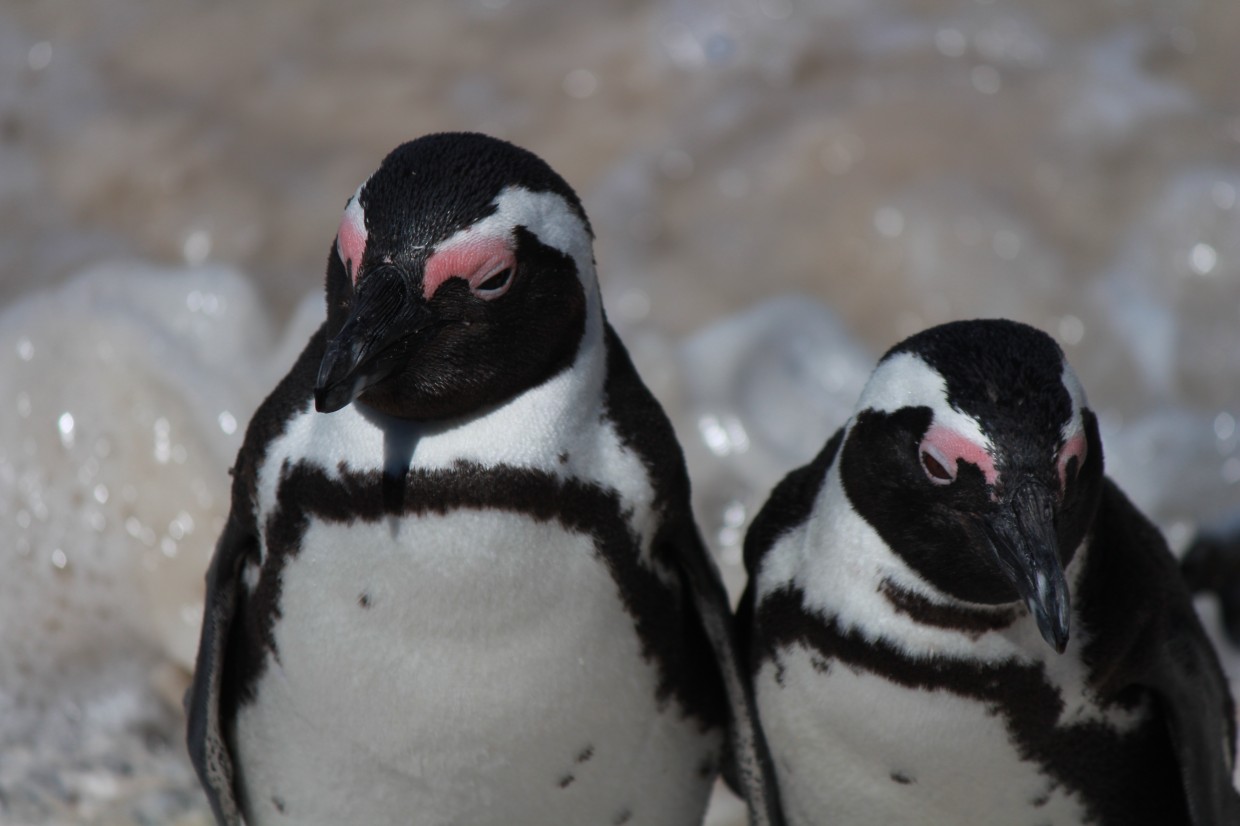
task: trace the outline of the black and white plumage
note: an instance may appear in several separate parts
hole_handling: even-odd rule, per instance
[[[745,555],[751,581],[737,617],[789,824],[923,824],[1123,824],[1240,824],[1240,803],[1231,781],[1235,744],[1233,702],[1173,559],[1160,535],[1105,475],[1096,419],[1058,345],[1034,328],[1003,320],[945,324],[909,338],[882,357],[851,418],[812,463],[791,473],[776,488],[747,535]]]
[[[587,220],[577,196],[542,160],[505,142],[472,133],[427,136],[395,149],[349,201],[327,266],[327,321],[251,422],[234,471],[232,509],[210,570],[202,640],[189,701],[189,751],[221,824],[338,824],[699,823],[723,753],[725,723],[736,719],[732,747],[759,822],[770,822],[752,710],[733,650],[725,592],[691,517],[687,474],[669,422],[638,376],[602,311]]]

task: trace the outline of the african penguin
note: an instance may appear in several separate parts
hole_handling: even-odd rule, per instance
[[[1104,475],[1097,421],[1074,374],[1050,336],[1009,320],[950,322],[900,342],[879,361],[850,419],[810,464],[791,473],[777,486],[747,533],[744,556],[750,579],[738,613],[741,640],[789,824],[925,824],[1032,826],[1075,824],[1240,824],[1240,801],[1230,782],[1235,746],[1233,701],[1162,536]]]
[[[207,577],[206,608],[196,671],[187,700],[190,754],[220,824],[281,824],[693,824],[700,823],[732,718],[731,752],[759,823],[777,822],[769,764],[763,762],[748,689],[736,659],[726,593],[691,517],[687,473],[669,421],[638,376],[602,309],[588,220],[575,193],[542,159],[505,142],[477,134],[436,134],[397,147],[348,201],[326,268],[327,318],[289,373],[253,416],[235,466],[231,510]]]

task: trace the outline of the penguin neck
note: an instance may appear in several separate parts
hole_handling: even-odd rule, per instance
[[[922,576],[863,518],[848,499],[840,474],[840,464],[837,460],[829,469],[812,511],[799,557],[792,562],[794,569],[776,574],[775,579],[789,578],[805,592],[807,604],[825,616],[834,616],[843,626],[857,628],[869,636],[893,627],[908,628],[922,626],[936,639],[947,628],[977,628],[988,630],[1004,627],[1017,618],[1018,604],[985,605],[967,602],[940,590]]]
[[[484,465],[553,466],[557,456],[597,425],[607,363],[603,316],[597,290],[586,284],[587,310],[582,337],[571,365],[537,384],[500,403],[462,417],[440,421],[412,421],[383,413],[358,402],[353,403],[360,415],[382,433],[385,475],[401,475],[412,466],[443,466],[462,459]]]
[[[1043,661],[1062,661],[1045,642],[1026,604],[1021,599],[996,603],[972,602],[943,590],[915,569],[897,549],[891,547],[848,503],[836,465],[816,507],[827,507],[836,515],[831,521],[814,526],[821,532],[811,537],[811,544],[821,548],[830,543],[839,556],[832,567],[836,590],[847,588],[850,593],[865,594],[877,611],[871,615],[862,604],[848,606],[840,620],[850,625],[850,616],[859,617],[861,627],[886,628],[884,621],[873,618],[895,615],[902,630],[892,638],[902,644],[920,641],[909,646],[909,651],[952,653],[966,658],[968,646],[977,654],[997,657],[1022,652]],[[1088,533],[1075,547],[1064,570],[1071,597],[1076,597],[1088,563],[1090,542]],[[1078,649],[1088,641],[1088,629],[1083,625],[1078,602],[1072,600],[1069,649]],[[853,539],[847,542],[830,541],[842,527]],[[966,648],[953,647],[964,639]]]

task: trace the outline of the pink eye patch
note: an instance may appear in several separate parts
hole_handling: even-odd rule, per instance
[[[354,197],[347,206],[337,234],[337,252],[355,287],[359,275],[368,237],[363,210],[358,200]]]
[[[494,288],[487,286],[490,280],[515,266],[515,256],[505,237],[468,237],[439,249],[429,257],[425,267],[423,283],[423,297],[429,301],[443,283],[454,277],[466,280],[475,294],[485,298],[495,298],[503,294],[511,283],[511,278]]]
[[[1067,440],[1060,452],[1058,462],[1058,470],[1061,487],[1061,491],[1066,491],[1068,480],[1068,467],[1071,460],[1075,458],[1077,462],[1073,472],[1079,474],[1087,453],[1087,443],[1084,433],[1078,433]]]
[[[942,426],[932,426],[923,439],[919,447],[919,457],[929,477],[937,484],[948,484],[956,479],[957,471],[957,462],[961,460],[979,467],[989,485],[994,485],[998,477],[993,458],[984,447],[953,430]]]

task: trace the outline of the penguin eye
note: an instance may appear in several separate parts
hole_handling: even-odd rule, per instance
[[[517,262],[514,250],[510,249],[508,237],[487,237],[475,238],[467,235],[435,251],[426,262],[423,280],[423,297],[429,301],[443,284],[451,279],[463,279],[474,297],[489,301],[498,298],[508,291],[516,279]]]
[[[478,298],[489,301],[498,298],[506,293],[514,281],[516,265],[511,255],[507,255],[499,260],[491,262],[477,271],[469,280],[471,292]]]
[[[934,456],[927,450],[921,451],[921,463],[930,480],[936,484],[943,485],[949,484],[954,481],[955,475],[946,468],[944,462]]]
[[[956,482],[960,461],[979,470],[988,485],[994,485],[997,479],[993,458],[984,445],[967,436],[943,426],[935,425],[930,428],[918,447],[920,463],[929,481],[936,485],[948,485]]]
[[[1082,434],[1078,434],[1066,442],[1061,450],[1058,459],[1058,469],[1061,491],[1066,491],[1067,485],[1078,477],[1082,468],[1088,451],[1086,437]]]
[[[507,267],[495,274],[491,276],[475,287],[475,292],[481,293],[490,292],[501,290],[507,286],[513,274],[513,267]]]

